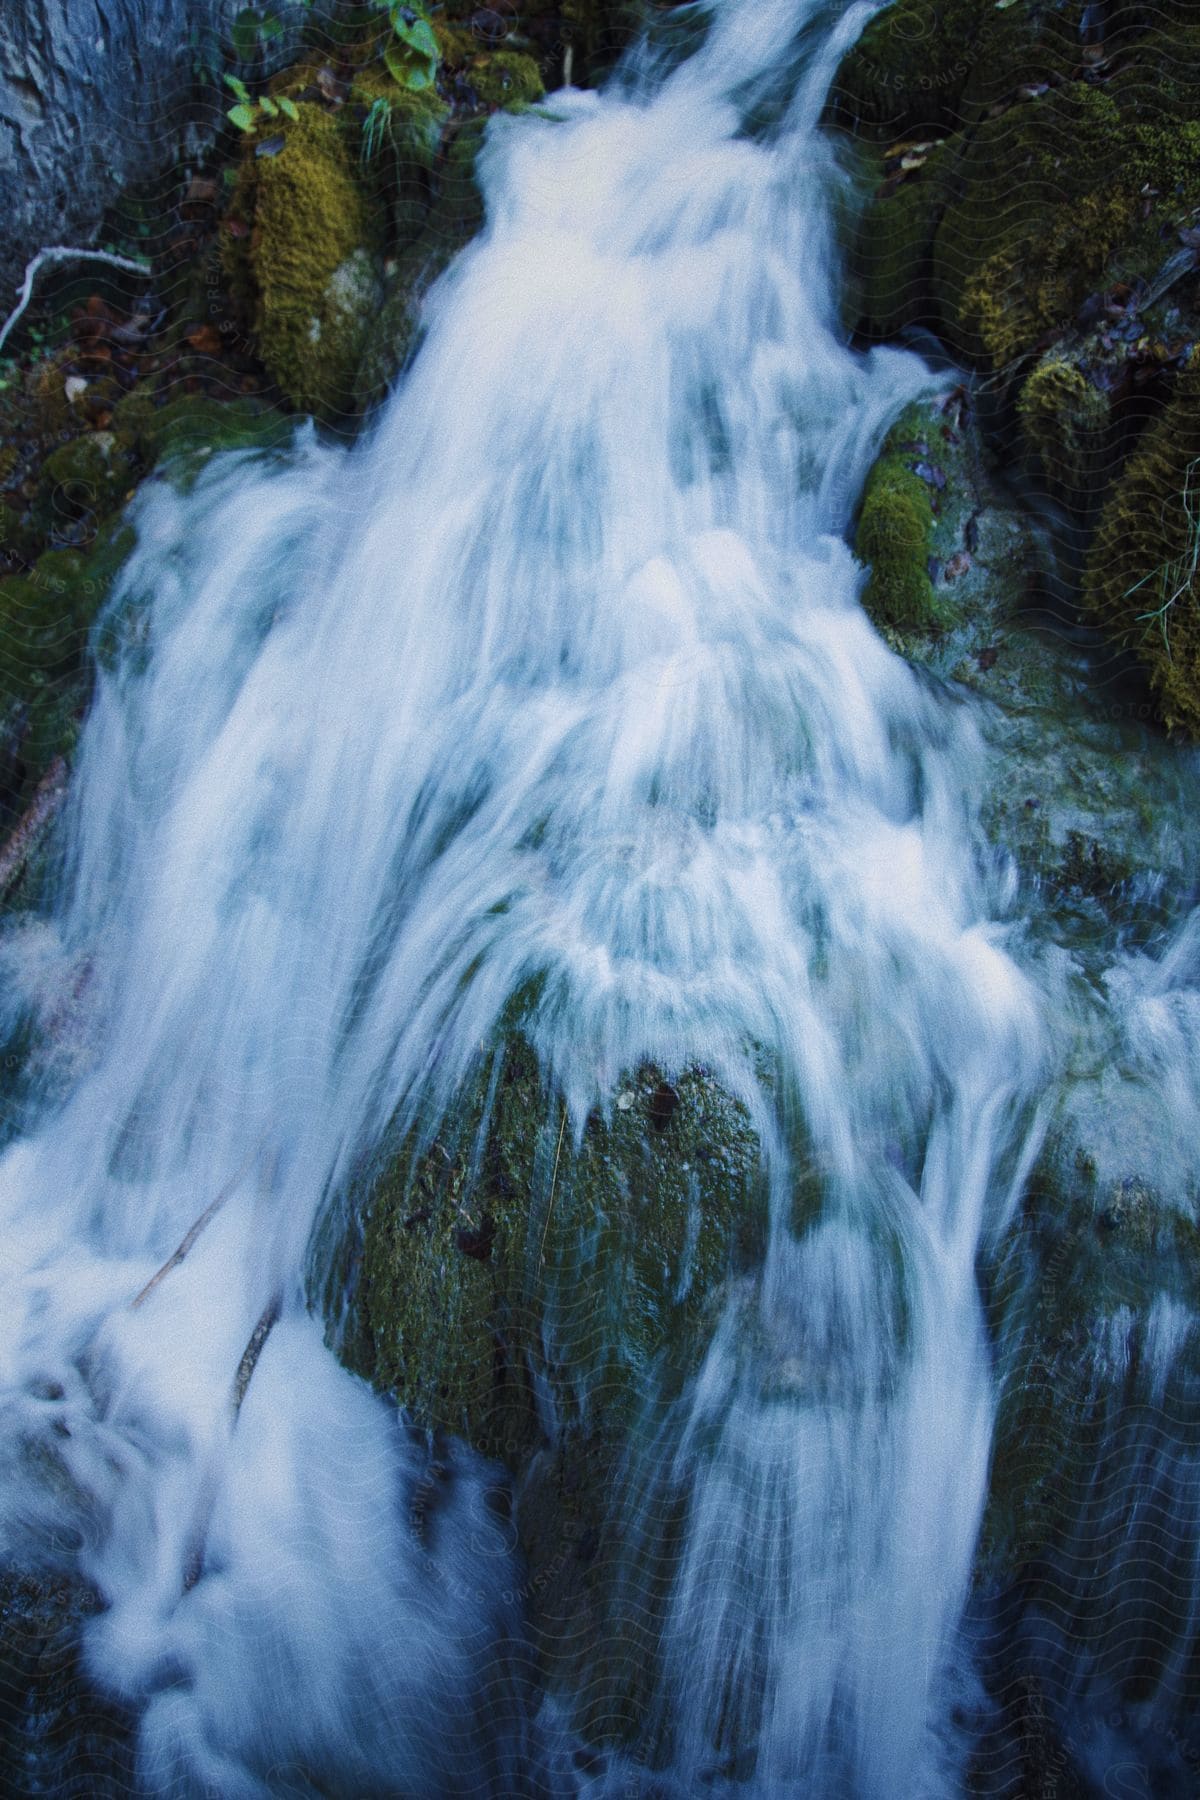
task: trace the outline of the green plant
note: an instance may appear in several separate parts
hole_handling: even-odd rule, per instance
[[[431,23],[423,8],[400,3],[394,3],[380,8],[387,11],[394,39],[384,49],[384,60],[390,73],[399,86],[415,92],[430,88],[435,80],[439,62],[439,49]]]
[[[380,150],[391,121],[392,107],[390,99],[381,95],[373,101],[363,122],[360,157],[364,163],[373,160]]]
[[[236,104],[228,110],[226,115],[235,126],[244,132],[253,132],[264,117],[274,119],[282,114],[294,122],[299,118],[298,110],[294,102],[286,97],[273,98],[266,95],[253,99],[244,83],[236,77],[226,74],[222,79],[235,97]]]

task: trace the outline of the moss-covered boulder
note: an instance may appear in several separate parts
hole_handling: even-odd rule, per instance
[[[1029,4],[1024,0],[999,8],[993,0],[895,0],[876,14],[840,67],[831,97],[838,116],[880,137],[955,130],[1022,84],[1037,83],[1078,63],[1078,4],[1050,7]]]
[[[379,301],[379,216],[368,200],[339,115],[315,102],[299,104],[295,122],[283,118],[274,139],[247,147],[225,229],[223,251],[231,282],[249,314],[265,366],[288,399],[299,409],[333,420],[353,407],[354,378],[366,333]]]
[[[1152,278],[1168,251],[1163,232],[1200,199],[1200,124],[1149,118],[1120,105],[1110,92],[1081,81],[1065,84],[982,121],[964,147],[957,173],[958,193],[940,221],[934,247],[934,294],[951,341],[965,354],[1002,366],[1071,323],[1084,300],[1104,278]]]
[[[917,405],[907,409],[888,434],[866,481],[854,537],[855,555],[870,569],[861,601],[875,625],[894,639],[931,633],[949,622],[952,610],[946,592],[935,592],[933,576],[942,564],[935,556],[935,535],[947,487],[947,469],[961,463],[961,442],[938,407]],[[957,513],[960,498],[951,491]]]
[[[758,1256],[764,1227],[757,1137],[744,1110],[703,1070],[692,1067],[671,1083],[651,1067],[632,1074],[612,1098],[609,1112],[589,1115],[578,1148],[561,1103],[552,1097],[525,1042],[508,1042],[495,1083],[482,1076],[451,1122],[417,1155],[411,1145],[392,1155],[367,1195],[361,1263],[344,1340],[347,1359],[405,1404],[418,1422],[455,1431],[489,1453],[517,1460],[536,1441],[550,1403],[561,1428],[611,1435],[627,1424],[649,1383],[676,1380],[695,1365],[714,1319],[726,1274]]]
[[[1146,669],[1164,721],[1200,738],[1200,365],[1194,362],[1181,378],[1173,398],[1130,461],[1105,506],[1087,562],[1082,596],[1088,613],[1113,641],[1132,650]]]

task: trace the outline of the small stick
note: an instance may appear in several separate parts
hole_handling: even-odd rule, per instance
[[[261,1140],[252,1149],[233,1177],[195,1221],[175,1250],[132,1301],[131,1310],[139,1308],[157,1286],[186,1256],[203,1230],[236,1189],[261,1147]]]
[[[208,1533],[219,1484],[214,1462],[209,1468],[202,1482],[184,1561],[181,1590],[186,1594],[196,1586],[203,1572]],[[236,1423],[242,1402],[265,1343],[281,1311],[282,1297],[277,1291],[260,1317],[241,1357],[230,1397],[231,1422]]]
[[[556,1188],[559,1161],[567,1118],[567,1113],[564,1105],[552,1176],[552,1182],[539,1252],[539,1263],[544,1262],[544,1251]]]
[[[60,245],[47,247],[38,252],[27,265],[22,285],[17,290],[19,303],[0,328],[0,349],[28,306],[32,297],[34,279],[41,267],[51,263],[73,260],[102,262],[140,274],[149,273],[149,265],[114,253],[98,250],[74,248]]]
[[[231,1407],[233,1418],[237,1418],[251,1378],[270,1332],[280,1316],[283,1296],[277,1292],[268,1303],[257,1323],[240,1360],[231,1397]]]

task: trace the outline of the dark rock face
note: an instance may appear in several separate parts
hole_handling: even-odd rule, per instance
[[[211,83],[211,59],[227,46],[241,0],[10,0],[0,11],[0,191],[4,196],[4,231],[0,246],[0,318],[9,311],[8,292],[19,282],[27,259],[44,243],[88,243],[124,184],[151,178],[191,136],[212,130],[224,114]],[[208,103],[195,99],[200,87],[208,84]],[[296,7],[279,7],[279,13],[295,15]]]

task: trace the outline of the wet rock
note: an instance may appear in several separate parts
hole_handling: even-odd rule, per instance
[[[121,185],[151,179],[177,155],[182,132],[199,137],[223,117],[218,107],[197,104],[196,46],[211,46],[215,58],[231,43],[234,20],[243,9],[239,0],[112,0],[101,9],[72,0],[25,0],[0,14],[0,180],[6,195],[5,233],[0,250],[0,318],[29,257],[43,244],[89,242]],[[284,49],[305,15],[303,7],[282,4],[285,33],[276,47]]]
[[[81,1582],[70,1576],[9,1568],[0,1570],[0,1765],[4,1772],[4,1792],[16,1795],[54,1795],[57,1800],[125,1800],[134,1789],[133,1719],[91,1682],[81,1662],[80,1639],[84,1622],[101,1608],[99,1598]]]
[[[687,1069],[668,1082],[652,1067],[635,1072],[618,1086],[633,1103],[589,1116],[578,1149],[562,1108],[543,1085],[532,1051],[516,1037],[507,1043],[490,1113],[483,1078],[427,1149],[395,1151],[367,1193],[360,1267],[342,1340],[352,1364],[404,1403],[419,1422],[452,1430],[488,1452],[520,1460],[541,1435],[548,1400],[560,1426],[587,1417],[591,1433],[619,1431],[665,1361],[677,1382],[696,1362],[713,1322],[727,1275],[758,1255],[763,1225],[757,1138],[743,1109],[701,1068]]]

